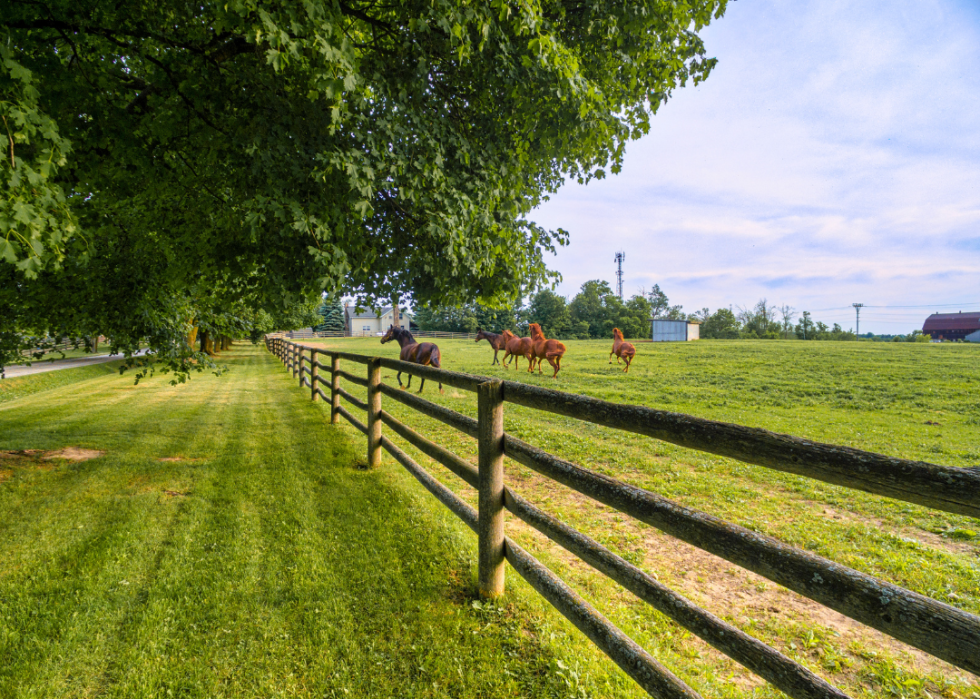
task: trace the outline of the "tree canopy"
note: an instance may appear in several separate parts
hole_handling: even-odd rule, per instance
[[[279,3],[262,0],[209,1],[10,0],[0,5],[0,115],[8,142],[0,166],[0,347],[12,347],[24,334],[106,334],[123,350],[147,340],[182,366],[191,351],[182,339],[197,316],[245,311],[274,315],[341,290],[372,303],[400,294],[417,304],[512,303],[555,278],[542,256],[567,240],[564,230],[545,231],[527,216],[568,178],[584,181],[619,170],[626,143],[645,133],[655,112],[679,86],[705,79],[713,65],[697,32],[724,12],[726,0],[661,1],[555,0],[539,2],[433,0]]]

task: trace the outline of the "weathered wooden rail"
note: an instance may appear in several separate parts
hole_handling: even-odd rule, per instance
[[[980,518],[980,470],[955,468],[902,459],[639,406],[623,405],[519,383],[419,366],[396,360],[302,346],[280,337],[269,336],[266,344],[314,399],[330,400],[332,424],[343,417],[368,437],[367,463],[377,467],[384,449],[479,536],[478,576],[480,594],[491,598],[504,592],[504,560],[654,697],[695,697],[699,696],[506,535],[502,511],[507,510],[736,661],[792,697],[802,699],[848,696],[797,662],[697,606],[588,537],[550,516],[505,486],[503,464],[505,456],[579,492],[702,549],[763,576],[839,612],[972,673],[980,675],[980,617],[763,535],[558,458],[503,432],[503,405],[508,402],[644,435],[690,448],[954,513]],[[383,395],[442,422],[478,440],[478,468],[411,429],[382,409]],[[381,382],[381,367],[429,379],[477,394],[477,420]],[[478,490],[478,510],[472,509],[382,434],[383,425]],[[340,360],[368,365],[365,378],[340,370]],[[340,387],[340,379],[368,388],[365,402]],[[340,398],[367,414],[366,425],[340,405]],[[330,357],[330,365],[321,364],[317,357]],[[329,382],[318,372],[329,371]]]

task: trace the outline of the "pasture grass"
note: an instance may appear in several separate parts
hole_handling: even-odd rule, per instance
[[[500,604],[474,604],[475,537],[399,467],[363,470],[364,446],[350,427],[330,426],[325,405],[311,403],[266,351],[246,344],[220,355],[230,371],[220,378],[205,373],[178,387],[159,375],[139,382],[104,365],[15,379],[0,409],[0,450],[51,450],[72,446],[105,451],[105,456],[77,463],[0,453],[0,697],[568,697],[585,691],[576,673],[583,642],[525,586],[515,585]],[[621,672],[591,670],[589,681],[603,697],[632,692]]]
[[[619,402],[645,405],[958,468],[980,464],[980,347],[960,344],[750,342],[637,343],[637,357],[628,376],[607,363],[612,341],[571,341],[559,378],[491,366],[492,352],[485,343],[439,340],[444,369],[517,380]],[[508,404],[505,409],[505,428],[510,433],[562,457],[974,613],[980,612],[980,521],[875,496]],[[664,535],[553,483],[508,459],[506,479],[511,487],[719,616],[782,650],[856,697],[980,697],[980,679],[845,618],[775,584]],[[693,687],[708,696],[782,696],[748,672],[511,517],[507,531]],[[387,399],[384,410],[476,464],[476,441]],[[594,696],[613,696],[605,678],[615,674],[598,651],[587,644],[577,647],[576,685]],[[431,381],[425,385],[425,397],[475,418],[475,395],[448,387],[442,396]],[[397,357],[398,347],[369,339],[323,340],[318,345],[379,356]],[[402,442],[413,457],[474,505],[476,492],[436,463]],[[363,365],[341,362],[346,371],[363,373]],[[383,369],[383,381],[397,386],[395,373]],[[640,696],[640,691],[626,686],[616,696]],[[351,384],[346,390],[360,397],[365,389]],[[510,570],[508,586],[518,577]]]
[[[67,386],[91,379],[119,374],[119,368],[123,361],[121,360],[80,367],[62,369],[15,377],[7,378],[0,380],[0,403],[17,399],[45,391]]]

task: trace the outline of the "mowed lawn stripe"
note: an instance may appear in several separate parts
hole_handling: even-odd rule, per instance
[[[363,443],[348,428],[330,426],[327,411],[295,388],[295,381],[261,349],[240,346],[221,358],[232,370],[223,377],[203,375],[177,388],[158,375],[131,389],[131,377],[104,377],[77,386],[72,397],[54,390],[7,403],[0,412],[0,449],[86,447],[106,450],[106,456],[74,465],[59,462],[51,469],[19,465],[0,488],[0,696],[214,696],[562,696],[570,682],[559,670],[568,627],[547,622],[542,636],[539,604],[518,591],[505,606],[478,610],[471,605],[475,538],[397,466],[363,472]]]

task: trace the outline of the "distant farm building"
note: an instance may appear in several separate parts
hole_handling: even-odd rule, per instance
[[[351,336],[372,336],[383,333],[389,326],[394,325],[394,314],[391,306],[381,307],[380,312],[372,310],[359,311],[354,306],[346,306],[345,311],[345,316],[347,332]],[[395,309],[398,314],[400,327],[412,327],[412,320],[413,316],[410,312],[403,309]]]
[[[656,342],[679,341],[699,340],[699,323],[682,320],[670,320],[652,319],[652,340]]]
[[[931,336],[933,340],[949,341],[960,340],[966,340],[970,335],[969,341],[980,341],[980,312],[936,313],[929,316],[924,323],[922,332]]]

